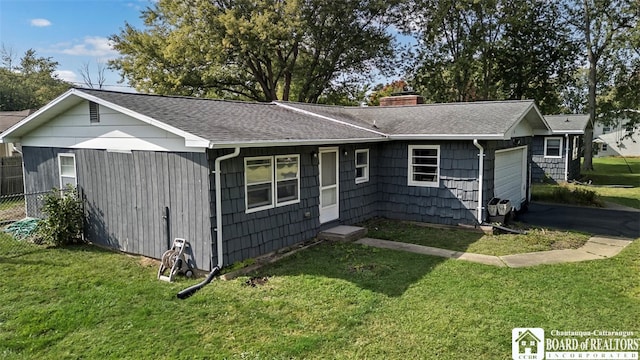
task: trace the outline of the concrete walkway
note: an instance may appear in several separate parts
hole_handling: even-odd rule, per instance
[[[534,266],[544,264],[552,264],[602,259],[615,256],[625,247],[630,244],[632,240],[619,239],[603,237],[592,237],[580,248],[576,249],[556,250],[499,256],[495,256],[455,251],[432,247],[370,238],[363,238],[354,242],[374,247],[405,251],[427,255],[467,261],[501,267],[509,267],[513,268]]]

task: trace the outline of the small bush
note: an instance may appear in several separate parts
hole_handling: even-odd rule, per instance
[[[63,191],[53,188],[44,198],[44,203],[42,211],[47,217],[40,222],[38,228],[38,233],[44,242],[56,246],[66,245],[82,241],[83,215],[82,205],[75,188],[69,186]]]
[[[595,206],[602,206],[602,204],[597,196],[596,192],[584,189],[579,188],[571,189],[564,186],[560,186],[553,189],[551,196],[554,202],[564,203],[569,204],[586,205]]]

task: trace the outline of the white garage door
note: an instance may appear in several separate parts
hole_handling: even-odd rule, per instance
[[[527,172],[526,174],[527,154],[526,147],[518,147],[518,148],[499,150],[495,152],[494,183],[494,196],[501,199],[507,199],[511,201],[511,206],[519,211],[521,203],[526,200]]]

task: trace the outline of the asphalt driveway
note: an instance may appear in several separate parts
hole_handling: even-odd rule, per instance
[[[640,212],[636,211],[628,211],[608,209],[566,206],[555,204],[530,203],[528,212],[519,215],[518,221],[532,225],[569,230],[574,230],[599,235],[617,236],[634,239],[640,237]]]

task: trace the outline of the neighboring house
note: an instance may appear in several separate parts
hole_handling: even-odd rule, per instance
[[[593,135],[594,149],[597,149],[593,157],[620,156],[640,156],[640,125],[636,125],[631,132],[633,135],[629,137],[627,126],[620,121],[615,121],[609,124],[596,123]]]
[[[516,211],[529,199],[529,148],[535,132],[549,132],[549,127],[532,101],[512,101],[442,104],[393,107],[345,107],[276,102],[257,103],[123,93],[73,88],[0,136],[2,142],[21,141],[23,150],[26,191],[35,192],[70,184],[77,185],[84,198],[87,216],[86,238],[95,243],[159,259],[173,237],[183,237],[191,243],[196,266],[201,269],[234,262],[264,254],[315,237],[319,231],[340,224],[353,224],[376,216],[448,224],[484,222],[486,204],[493,196],[510,200]]]
[[[532,148],[532,182],[550,182],[557,183],[579,178],[580,174],[580,162],[582,150],[583,137],[585,130],[589,124],[589,116],[581,114],[572,114],[568,115],[545,115],[546,120],[551,129],[551,134],[534,137]]]
[[[0,134],[6,130],[20,121],[25,118],[33,112],[32,110],[25,110],[21,111],[0,111]],[[12,156],[19,153],[19,149],[20,145],[12,143],[4,143],[0,145],[0,157],[7,157]]]

